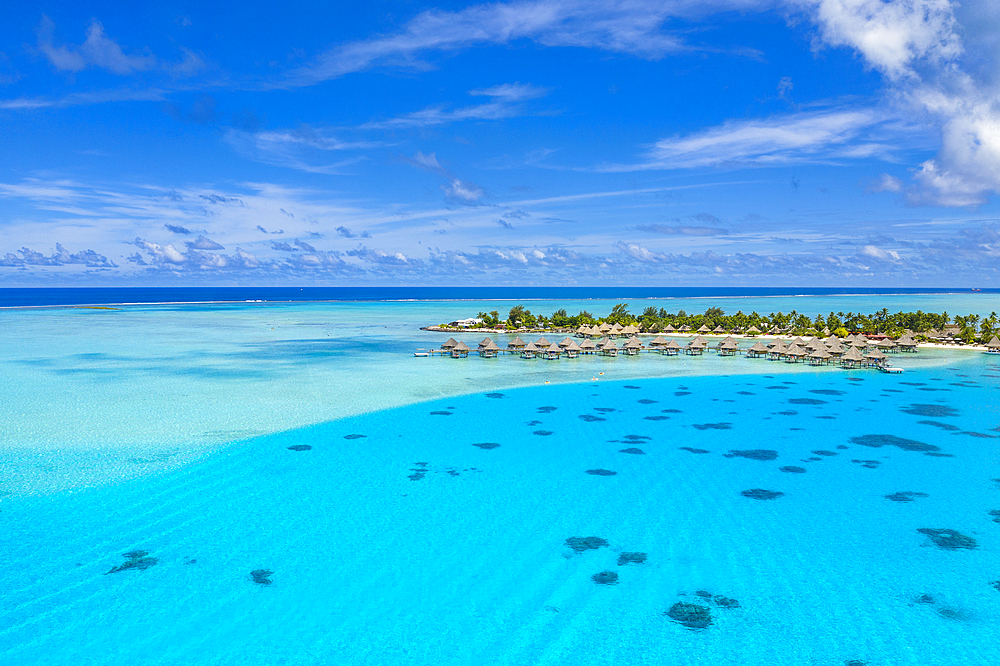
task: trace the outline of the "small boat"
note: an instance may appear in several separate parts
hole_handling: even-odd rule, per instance
[[[416,357],[427,357],[429,356],[429,352],[419,352],[419,351],[414,353],[415,358]]]
[[[887,366],[880,366],[880,370],[887,373],[894,374],[900,374],[904,372],[903,368]]]

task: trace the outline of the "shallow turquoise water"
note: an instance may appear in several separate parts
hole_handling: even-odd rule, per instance
[[[111,483],[6,497],[0,507],[3,567],[0,571],[0,664],[841,664],[852,658],[874,664],[992,664],[1000,660],[1000,589],[1000,527],[988,512],[1000,508],[998,443],[1000,368],[994,358],[968,353],[893,377],[869,371],[813,370],[760,360],[704,358],[740,374],[627,379],[538,386],[467,393],[256,437],[203,451],[194,462]],[[714,622],[702,631],[686,628],[663,614],[679,601],[706,606]],[[851,440],[866,435],[891,435],[938,448],[946,457]],[[920,528],[951,529],[975,540],[975,548],[939,548]],[[107,573],[137,549],[158,561],[147,568]],[[567,537],[603,537],[609,545],[577,554],[565,545]],[[723,608],[696,595],[699,590],[739,600],[739,608]],[[730,450],[774,450],[773,461],[726,455]],[[743,497],[750,488],[785,493],[772,501]],[[590,578],[603,570],[618,573],[617,585],[599,585]],[[645,552],[646,562],[617,565],[621,552]],[[904,503],[884,498],[900,490],[927,494]],[[254,583],[251,570],[271,570],[270,585]]]

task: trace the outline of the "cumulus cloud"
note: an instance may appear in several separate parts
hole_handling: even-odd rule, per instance
[[[423,262],[419,259],[409,258],[401,252],[387,252],[380,249],[370,249],[360,244],[359,247],[355,249],[347,251],[346,255],[353,257],[368,263],[386,267],[410,267],[423,265]]]
[[[202,235],[199,235],[195,241],[186,241],[185,244],[189,249],[208,250],[221,250],[225,248],[222,245],[209,239]]]
[[[884,173],[866,188],[871,192],[886,192],[899,193],[903,191],[904,187],[903,181],[889,174]]]
[[[1000,190],[1000,96],[997,84],[997,66],[1000,54],[995,36],[984,38],[984,20],[993,32],[1000,13],[995,3],[984,0],[969,0],[960,4],[944,0],[899,0],[890,3],[879,0],[799,0],[820,28],[820,37],[826,45],[850,47],[860,53],[866,64],[884,75],[891,92],[920,111],[937,119],[941,128],[941,147],[936,158],[923,162],[915,176],[919,189],[909,193],[910,203],[926,203],[949,206],[974,206],[985,202],[989,194]],[[967,45],[962,42],[962,34],[970,35]]]
[[[861,250],[859,254],[863,255],[864,257],[881,261],[900,261],[901,258],[898,252],[891,250],[886,250],[873,245],[865,245]]]
[[[79,46],[56,46],[54,42],[55,25],[50,18],[44,15],[37,30],[38,48],[55,68],[62,71],[77,72],[93,67],[100,68],[118,75],[127,75],[148,70],[156,65],[156,58],[146,49],[143,55],[127,55],[119,44],[106,36],[103,25],[95,18],[88,27],[86,40]]]
[[[371,237],[370,233],[366,231],[360,234],[356,234],[349,229],[345,226],[340,226],[336,228],[337,234],[343,237],[351,239],[358,238],[363,238],[367,239]]]
[[[402,158],[407,162],[421,169],[434,173],[446,180],[440,187],[448,200],[464,204],[474,204],[484,197],[485,191],[474,183],[460,179],[439,163],[435,153],[427,154],[417,151],[412,158]]]
[[[103,255],[89,249],[71,253],[60,244],[56,242],[55,251],[48,256],[23,246],[16,254],[6,253],[0,260],[0,266],[7,267],[50,266],[81,265],[91,268],[117,268],[117,264],[109,260]]]

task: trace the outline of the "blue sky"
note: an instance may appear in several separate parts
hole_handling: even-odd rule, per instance
[[[231,3],[162,2],[148,8],[117,2],[5,3],[0,18],[0,284],[11,286],[165,284],[606,285],[999,286],[1000,266],[996,197],[1000,180],[1000,3],[983,1],[911,0],[692,0],[325,3],[289,1],[265,7]]]

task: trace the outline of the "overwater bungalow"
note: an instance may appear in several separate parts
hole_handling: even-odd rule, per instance
[[[605,356],[617,356],[619,350],[611,339],[607,339],[604,344],[599,347],[600,353]]]
[[[905,334],[897,341],[897,345],[900,351],[905,352],[917,352],[917,344],[910,334]]]
[[[784,352],[786,362],[797,362],[805,358],[808,353],[798,345],[793,342]]]
[[[534,359],[536,355],[540,350],[536,344],[531,342],[523,347],[521,354],[522,358],[529,359]]]
[[[684,349],[688,355],[702,355],[707,347],[707,342],[699,336],[689,342],[687,346]]]
[[[987,349],[985,353],[994,354],[1000,354],[1000,339],[995,334],[990,341],[985,345]]]
[[[451,354],[452,358],[456,358],[467,357],[471,349],[463,342],[458,342],[453,346],[451,348]]]
[[[724,334],[728,332],[720,326],[722,325],[717,325],[712,331],[713,334]]]
[[[850,346],[840,359],[841,365],[848,368],[854,368],[864,363],[864,358],[859,348],[854,346]]]
[[[747,350],[747,354],[748,358],[757,358],[765,356],[768,352],[768,349],[762,342],[758,341],[751,347]]]
[[[782,340],[776,338],[769,346],[768,356],[769,360],[779,360],[785,353],[786,349]]]
[[[545,337],[541,337],[535,341],[535,345],[540,349],[538,350],[543,350],[547,348],[551,344]]]
[[[630,324],[623,328],[622,333],[627,336],[631,337],[636,335],[640,332],[637,326]]]
[[[702,326],[698,328],[696,332],[700,334],[710,333],[712,331],[706,326],[708,325],[703,324]]]
[[[867,366],[872,367],[878,367],[884,365],[886,361],[885,354],[877,348],[873,348],[864,355],[864,361]]]
[[[592,354],[597,352],[597,346],[594,340],[590,339],[586,339],[579,345],[579,349],[580,353],[588,354]]]
[[[558,344],[552,343],[545,350],[545,358],[548,360],[558,360],[562,354],[563,350]]]
[[[826,343],[826,349],[830,354],[838,356],[843,354],[846,349],[840,341],[836,339],[832,340],[834,341]]]
[[[720,356],[731,356],[736,355],[739,350],[737,342],[730,336],[719,343],[717,349]]]
[[[606,322],[603,322],[598,328],[598,333],[603,336],[610,332],[612,330],[612,326]]]
[[[560,347],[565,349],[571,345],[575,344],[575,343],[572,339],[572,338],[567,337],[565,338],[559,343],[558,343]]]
[[[669,324],[667,324],[663,329],[664,334],[665,333],[675,333],[677,330],[673,325]]]
[[[488,338],[485,338],[479,343],[478,348],[481,349],[487,345],[494,342],[491,338],[487,337]]]
[[[449,338],[446,342],[442,343],[441,348],[443,350],[450,350],[459,344],[454,338]]]
[[[651,350],[655,350],[660,347],[667,344],[668,340],[662,336],[658,335],[658,336],[648,343],[648,345]]]
[[[499,346],[491,339],[487,339],[488,343],[480,346],[479,351],[480,358],[496,358],[499,353]]]
[[[571,341],[571,344],[565,347],[564,352],[568,358],[577,358],[581,351],[581,347],[575,341]]]
[[[526,343],[518,336],[517,336],[507,344],[507,349],[512,350],[519,351],[525,349]]]
[[[680,352],[681,348],[676,340],[671,339],[664,345],[660,347],[659,351],[663,354],[670,356],[676,356]]]
[[[644,347],[643,343],[636,337],[632,337],[626,342],[625,342],[622,348],[627,355],[638,355],[639,353]]]
[[[575,335],[580,337],[584,337],[588,334],[589,330],[589,326],[585,324],[581,324],[576,330]]]
[[[897,343],[890,338],[886,338],[877,342],[877,348],[882,351],[885,352],[895,353],[899,351]]]
[[[832,359],[832,355],[823,348],[816,349],[807,355],[807,359],[810,365],[824,365],[829,363]]]

